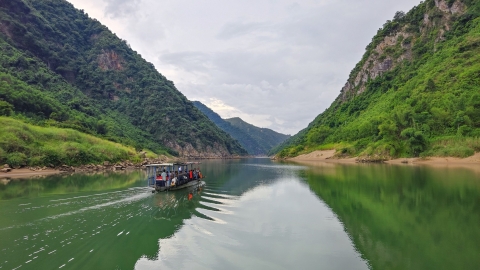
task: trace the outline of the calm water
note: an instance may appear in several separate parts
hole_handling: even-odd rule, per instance
[[[274,163],[267,159],[253,159],[238,161],[207,161],[201,165],[207,184],[203,189],[193,191],[193,198],[188,200],[188,191],[153,194],[145,186],[141,171],[127,174],[56,176],[40,180],[0,182],[0,269],[458,269],[480,269],[480,174],[476,170],[462,169],[394,166],[388,165],[344,165],[322,164],[315,166],[295,164]]]

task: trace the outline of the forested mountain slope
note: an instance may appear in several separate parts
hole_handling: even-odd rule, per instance
[[[250,124],[242,120],[241,118],[235,117],[236,118],[224,119],[233,126],[241,130],[255,140],[261,147],[262,152],[260,153],[263,155],[267,155],[270,150],[274,147],[280,144],[292,136],[279,133],[267,128],[260,128]]]
[[[295,156],[302,153],[320,149],[336,148],[339,155],[363,156],[373,161],[406,156],[469,156],[480,149],[480,1],[468,0],[426,0],[407,13],[397,12],[392,21],[387,21],[367,47],[364,56],[352,71],[346,84],[337,98],[328,109],[317,117],[308,127],[274,150],[281,157]]]
[[[7,115],[28,122],[44,126],[66,127],[140,148],[148,148],[157,152],[166,150],[174,154],[189,156],[228,156],[234,154],[245,155],[246,151],[227,134],[218,128],[175,88],[174,84],[156,71],[153,65],[147,62],[124,41],[120,39],[99,22],[90,18],[82,11],[77,10],[69,3],[63,0],[0,0],[0,114]]]
[[[194,105],[219,127],[241,143],[241,145],[247,150],[250,155],[265,156],[273,147],[279,145],[291,136],[282,134],[281,134],[269,129],[263,128],[259,128],[245,122],[241,118],[222,119],[219,115],[199,101],[193,101]]]

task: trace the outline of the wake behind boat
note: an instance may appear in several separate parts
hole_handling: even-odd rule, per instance
[[[185,163],[171,163],[153,164],[147,165],[147,182],[150,187],[154,188],[158,192],[170,190],[172,191],[189,187],[197,187],[205,185],[205,181],[200,179],[204,178],[198,166],[199,162],[187,162]]]

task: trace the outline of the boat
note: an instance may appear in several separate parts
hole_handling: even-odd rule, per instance
[[[196,188],[205,185],[205,181],[202,180],[204,177],[198,167],[199,162],[184,162],[180,163],[170,163],[152,164],[146,165],[147,175],[147,183],[149,187],[154,188],[154,191],[160,192],[167,191],[172,191],[192,187]],[[162,177],[162,174],[167,177]]]

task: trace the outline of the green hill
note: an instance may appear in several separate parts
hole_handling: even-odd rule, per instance
[[[220,157],[234,155],[245,155],[246,151],[238,143],[208,120],[190,101],[176,89],[173,83],[157,72],[152,64],[147,62],[124,41],[120,39],[99,22],[90,18],[83,11],[77,10],[69,3],[63,0],[10,0],[0,2],[0,115],[6,115],[37,125],[70,128],[110,140],[133,146],[137,149],[147,148],[157,152],[167,151],[173,154],[202,157]]]
[[[289,135],[281,134],[269,129],[263,128],[259,128],[245,122],[239,118],[223,119],[216,113],[199,101],[193,101],[194,105],[208,117],[213,122],[221,129],[229,134],[234,138],[239,141],[241,145],[245,148],[250,155],[263,156],[267,155],[270,150],[290,137]]]
[[[9,117],[0,117],[0,162],[3,164],[8,164],[13,167],[30,166],[42,166],[47,165],[59,166],[64,164],[72,166],[93,163],[99,164],[108,161],[113,163],[126,160],[137,161],[141,161],[141,157],[137,153],[133,147],[127,147],[120,144],[105,140],[71,129],[67,129],[52,127],[42,127],[31,125]],[[148,152],[148,157],[153,158],[158,157]]]
[[[466,157],[480,150],[480,2],[471,0],[426,0],[407,13],[397,12],[392,21],[387,21],[367,47],[364,56],[352,71],[346,84],[335,101],[306,128],[273,151],[281,157],[295,156],[299,154],[319,149],[336,148],[338,155],[355,156],[363,156],[373,161],[387,159],[392,157],[423,156],[451,156]]]

